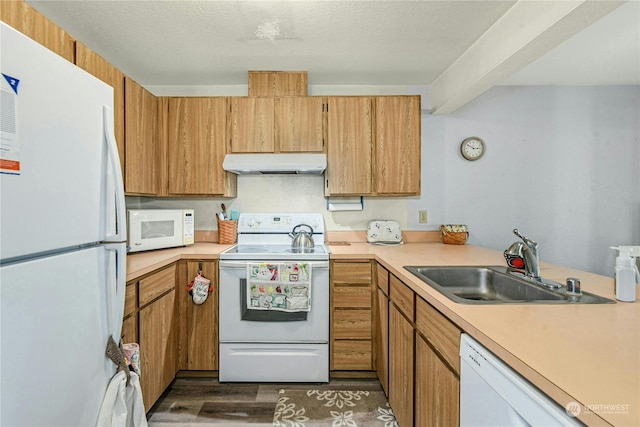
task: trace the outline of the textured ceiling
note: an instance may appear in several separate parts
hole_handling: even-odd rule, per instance
[[[85,1],[27,0],[30,4],[71,34],[143,85],[246,85],[248,70],[306,70],[310,85],[429,85],[440,75],[513,5],[514,1],[163,1]],[[593,46],[580,46],[580,38],[578,45],[558,54],[551,63],[544,63],[544,56],[529,66],[529,76],[512,76],[511,84],[526,84],[542,77],[550,64],[565,75],[577,50],[591,52],[589,58],[595,55]],[[639,64],[640,10],[635,7],[635,21],[626,12],[626,33],[615,36],[624,38],[625,52],[632,51],[631,66]],[[615,22],[607,26],[611,40],[611,28],[621,30]],[[549,78],[543,84],[554,84],[553,74],[547,73]],[[621,81],[630,77],[617,76],[618,83],[634,83]],[[578,83],[585,68],[582,74],[574,74],[574,83]],[[622,51],[621,41],[613,41]],[[600,40],[597,35],[587,40]],[[634,71],[638,80],[639,68]]]

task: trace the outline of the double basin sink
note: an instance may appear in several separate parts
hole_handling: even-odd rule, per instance
[[[455,302],[465,304],[590,304],[615,303],[615,301],[586,292],[577,295],[567,293],[565,287],[550,289],[533,279],[528,278],[519,273],[502,266],[405,266],[404,268],[427,284]]]

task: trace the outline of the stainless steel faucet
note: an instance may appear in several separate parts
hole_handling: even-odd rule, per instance
[[[525,246],[523,249],[522,253],[525,265],[525,276],[548,288],[559,288],[563,286],[556,282],[542,278],[540,272],[540,266],[538,248],[538,243],[524,236],[516,228],[512,232],[521,239]]]
[[[523,251],[523,255],[525,264],[525,275],[532,278],[536,279],[540,279],[540,268],[539,264],[538,243],[522,235],[518,230],[514,228],[513,233],[517,236],[523,241],[527,248]]]

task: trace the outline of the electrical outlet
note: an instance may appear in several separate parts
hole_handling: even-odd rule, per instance
[[[419,213],[419,223],[428,223],[428,211],[426,210],[420,210]]]

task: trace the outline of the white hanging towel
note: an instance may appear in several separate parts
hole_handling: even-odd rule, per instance
[[[146,418],[141,390],[138,375],[134,372],[130,372],[130,381],[129,386],[126,385],[127,379],[124,371],[118,371],[112,379],[107,389],[100,411],[97,424],[97,427],[147,427],[148,425]]]

